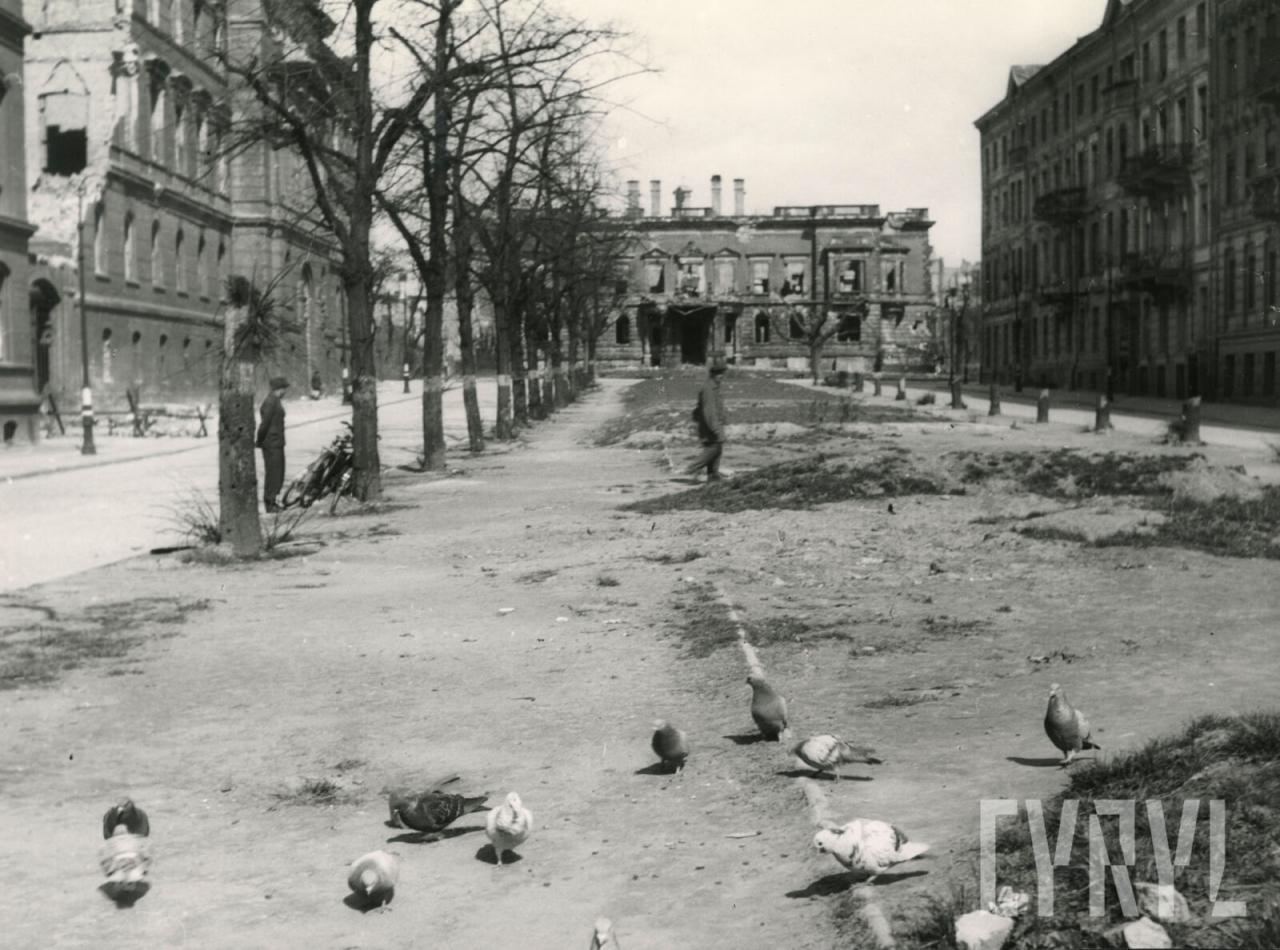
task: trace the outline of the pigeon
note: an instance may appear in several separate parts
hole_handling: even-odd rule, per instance
[[[620,945],[614,932],[613,923],[609,918],[601,917],[595,922],[593,936],[588,950],[620,950]]]
[[[403,826],[427,835],[436,835],[463,815],[485,810],[489,807],[486,794],[471,798],[434,790],[418,795],[391,792],[388,798],[392,824],[398,827]]]
[[[114,805],[105,812],[103,819],[103,839],[110,839],[121,825],[128,833],[145,837],[149,835],[149,822],[146,813],[129,798],[125,798],[118,804]]]
[[[752,686],[753,692],[751,707],[751,715],[761,733],[766,739],[777,741],[788,728],[786,700],[761,677],[753,674],[747,677],[747,683]]]
[[[841,826],[823,821],[823,828],[815,834],[814,845],[818,851],[831,854],[844,868],[869,874],[868,883],[895,865],[916,858],[930,849],[928,844],[910,842],[905,833],[896,827],[883,821],[867,819],[855,819]]]
[[[892,502],[890,502],[887,509],[889,514],[892,515],[896,513],[894,506]]]
[[[504,803],[490,810],[486,823],[486,834],[492,844],[499,867],[503,864],[503,856],[506,851],[512,851],[527,839],[533,828],[533,814],[523,806],[520,796],[514,791],[508,794]]]
[[[1061,764],[1065,766],[1071,762],[1076,754],[1083,749],[1100,749],[1101,747],[1091,741],[1091,730],[1085,716],[1078,710],[1071,706],[1059,684],[1053,683],[1050,688],[1048,705],[1044,722],[1045,731],[1052,743],[1065,754]]]
[[[393,896],[399,873],[399,860],[394,854],[381,850],[376,850],[362,856],[352,863],[347,879],[350,889],[364,901],[366,906],[382,908],[389,904]]]
[[[654,752],[672,771],[682,771],[690,751],[686,734],[681,730],[663,720],[654,721],[655,732],[652,737],[651,745]]]
[[[882,760],[874,756],[874,749],[853,746],[837,735],[821,735],[811,737],[798,744],[792,749],[792,753],[818,772],[831,772],[838,782],[839,776],[838,768],[841,764],[851,762],[864,762],[870,764],[881,764]]]

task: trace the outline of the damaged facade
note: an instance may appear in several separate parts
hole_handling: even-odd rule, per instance
[[[26,139],[30,217],[39,229],[30,244],[37,265],[30,286],[31,323],[37,346],[35,390],[53,395],[64,414],[76,404],[82,376],[77,263],[83,259],[89,369],[97,407],[122,408],[126,387],[136,390],[143,401],[209,398],[216,392],[222,342],[221,308],[227,277],[239,273],[272,290],[292,328],[263,373],[289,375],[300,392],[315,369],[329,386],[337,386],[342,358],[341,288],[334,272],[334,250],[305,215],[309,193],[292,153],[260,143],[228,159],[224,147],[237,105],[213,54],[228,41],[228,31],[251,31],[262,45],[273,41],[254,9],[227,8],[207,0],[48,0],[37,8],[26,53]]]
[[[29,282],[28,239],[34,228],[27,222],[24,154],[23,47],[29,28],[22,15],[21,0],[0,0],[0,430],[5,445],[35,438],[39,397],[35,395],[32,344],[25,296]]]
[[[690,207],[688,188],[676,189],[674,206],[663,214],[661,182],[651,181],[649,214],[641,208],[639,181],[629,182],[626,224],[635,234],[634,252],[618,260],[619,297],[615,319],[597,343],[596,360],[603,366],[673,366],[704,363],[715,354],[737,364],[809,369],[809,339],[820,325],[826,337],[821,352],[825,364],[858,372],[922,370],[932,338],[933,304],[929,282],[928,209],[882,213],[878,205],[779,206],[769,216],[746,213],[744,180],[735,178],[732,213],[723,209],[720,176],[712,177],[710,206]]]

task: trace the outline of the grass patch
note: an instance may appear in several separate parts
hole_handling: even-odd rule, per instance
[[[530,584],[534,584],[543,582],[558,575],[558,570],[554,569],[541,569],[518,576],[516,580],[521,583]]]
[[[889,695],[862,703],[863,707],[869,709],[878,709],[908,707],[929,702],[937,701],[940,697],[932,693],[917,693],[913,695],[903,695],[897,694]]]
[[[1035,540],[1046,541],[1058,541],[1084,544],[1089,540],[1085,534],[1074,529],[1069,529],[1051,525],[1030,525],[1013,529],[1018,534]]]
[[[1196,459],[1204,459],[1198,452],[1181,455],[1138,455],[1112,452],[1088,454],[1068,449],[1060,449],[1047,453],[1022,452],[982,453],[963,451],[950,454],[963,463],[961,481],[968,484],[979,484],[995,478],[1013,479],[1025,490],[1051,498],[1086,498],[1102,496],[1167,496],[1171,491],[1161,476],[1171,472],[1183,471]]]
[[[596,585],[600,587],[615,587],[620,586],[620,581],[614,576],[605,574],[601,574],[596,576]]]
[[[922,620],[923,632],[929,637],[935,639],[951,639],[976,635],[987,631],[993,626],[991,621],[980,619],[963,620],[945,615],[936,617],[930,616]]]
[[[1030,831],[1024,815],[1003,821],[997,836],[997,882],[1031,893],[1031,912],[1018,919],[1007,946],[1022,948],[1089,948],[1125,946],[1116,928],[1125,921],[1111,875],[1107,875],[1105,917],[1089,918],[1089,819],[1098,800],[1135,800],[1136,846],[1130,877],[1134,883],[1158,880],[1145,801],[1161,801],[1171,850],[1175,845],[1184,801],[1195,798],[1199,804],[1189,866],[1174,869],[1174,885],[1188,901],[1194,920],[1184,924],[1163,924],[1177,947],[1259,948],[1280,946],[1280,824],[1276,821],[1280,790],[1280,712],[1233,716],[1210,715],[1195,719],[1180,733],[1152,741],[1135,752],[1073,770],[1066,791],[1045,805],[1045,822],[1050,846],[1057,840],[1063,800],[1078,800],[1079,808],[1069,865],[1054,869],[1054,916],[1035,916],[1037,875]],[[1211,918],[1208,799],[1225,801],[1226,855],[1217,900],[1246,900],[1248,917],[1235,919]],[[919,923],[894,929],[903,948],[954,947],[954,941],[927,912]],[[1102,825],[1111,861],[1121,861],[1117,820],[1107,817]],[[955,911],[974,909],[976,898]]]
[[[685,656],[693,658],[704,658],[710,656],[719,649],[736,643],[737,631],[724,606],[718,599],[714,585],[708,582],[681,585],[672,603],[673,619],[668,628],[685,645]]]
[[[1186,500],[1169,505],[1165,522],[1143,532],[1129,531],[1119,532],[1097,539],[1094,544],[1101,547],[1118,546],[1148,547],[1171,546],[1194,549],[1221,556],[1280,559],[1280,486],[1265,486],[1259,497],[1251,499],[1223,496],[1205,502]]]
[[[174,633],[160,629],[184,623],[190,613],[208,608],[209,601],[156,597],[92,605],[78,612],[65,611],[34,623],[0,627],[0,690],[53,683],[65,672],[124,657],[147,642]]]
[[[291,806],[303,806],[319,807],[356,803],[360,798],[347,789],[341,783],[327,777],[307,777],[297,783],[293,783],[272,793],[275,803],[272,807]]]
[[[621,510],[649,514],[698,509],[719,512],[773,509],[808,509],[821,504],[852,500],[927,494],[960,494],[963,490],[909,468],[909,460],[898,457],[886,457],[861,464],[850,463],[841,457],[818,454],[762,467],[728,480],[706,484],[698,488],[628,503]]]
[[[655,563],[667,565],[688,563],[706,556],[705,552],[694,549],[690,549],[680,554],[674,554],[667,552],[657,556],[649,555],[644,556],[645,560]]]

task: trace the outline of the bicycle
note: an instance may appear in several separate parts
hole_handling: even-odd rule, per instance
[[[308,466],[304,472],[292,481],[282,496],[281,503],[283,508],[297,507],[308,508],[317,501],[328,496],[333,496],[329,511],[333,514],[341,497],[354,495],[354,458],[350,423],[343,422],[346,431],[337,436]]]

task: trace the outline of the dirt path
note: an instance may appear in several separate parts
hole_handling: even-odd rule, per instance
[[[391,497],[414,507],[333,523],[350,536],[313,556],[238,571],[138,559],[25,593],[70,615],[96,601],[150,597],[211,598],[209,608],[153,629],[145,648],[104,668],[72,672],[56,688],[0,693],[5,727],[0,868],[24,886],[1,897],[6,938],[16,946],[557,947],[585,942],[597,914],[614,916],[626,947],[827,947],[832,942],[824,907],[785,896],[813,878],[803,806],[788,781],[771,779],[777,747],[738,745],[720,736],[748,732],[746,674],[739,655],[685,662],[654,634],[680,572],[651,558],[697,541],[678,521],[615,515],[616,503],[652,472],[635,452],[583,449],[577,442],[618,408],[616,383],[538,431],[525,447],[460,464],[460,478],[394,481]],[[466,789],[521,792],[539,825],[518,863],[500,870],[480,858],[482,815],[457,823],[468,832],[433,844],[395,841],[378,788],[457,771]],[[126,914],[97,895],[95,826],[106,803],[127,791],[151,810],[156,857],[154,890]],[[402,880],[392,913],[362,916],[343,905],[345,863],[379,845],[403,856]],[[680,777],[635,773],[653,763],[647,744],[654,716],[670,716],[697,737],[695,759]],[[332,778],[353,800],[331,805],[284,804],[275,795],[307,778]]]

